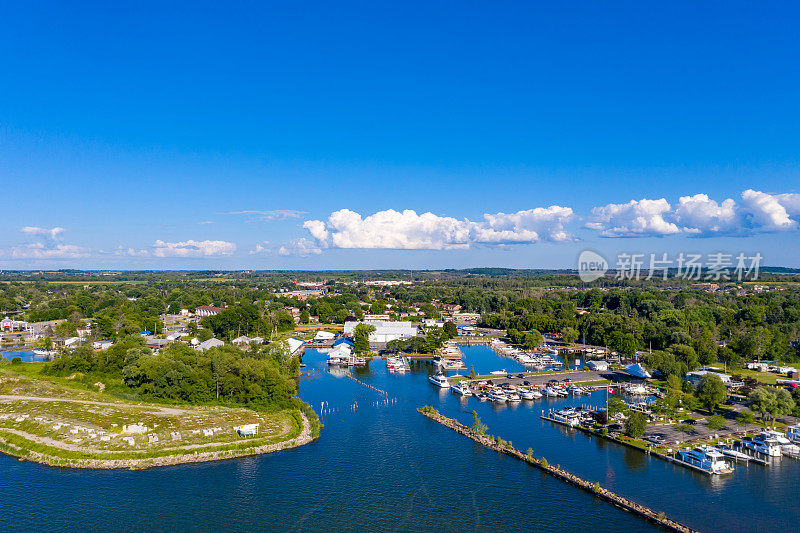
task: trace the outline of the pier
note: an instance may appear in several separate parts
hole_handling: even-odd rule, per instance
[[[559,479],[592,494],[597,497],[625,510],[635,514],[655,524],[670,530],[686,533],[696,531],[678,522],[666,517],[664,513],[657,513],[649,508],[621,496],[607,489],[602,488],[598,483],[591,483],[560,468],[548,464],[546,460],[527,455],[514,448],[508,443],[502,444],[494,439],[485,435],[479,434],[456,420],[444,416],[431,407],[424,407],[417,410],[430,419],[463,435],[484,446],[500,453],[512,456],[554,476]]]

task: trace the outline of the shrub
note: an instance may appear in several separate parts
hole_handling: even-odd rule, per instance
[[[736,421],[738,425],[746,425],[754,423],[754,416],[752,412],[748,411],[743,411],[738,417],[737,415]]]
[[[22,363],[22,361],[21,357],[17,356],[16,356],[12,358],[11,363],[12,364],[17,365]]]
[[[726,422],[724,418],[720,415],[716,415],[709,417],[707,427],[712,430],[718,430],[723,428],[726,426]]]

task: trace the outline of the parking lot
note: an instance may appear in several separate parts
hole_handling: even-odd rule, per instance
[[[524,377],[520,378],[517,373],[511,374],[515,377],[509,378],[504,375],[500,376],[485,378],[485,380],[490,380],[496,385],[501,385],[507,383],[517,386],[522,385],[526,381],[532,385],[539,386],[545,385],[552,380],[557,380],[562,383],[566,379],[576,383],[606,380],[617,381],[625,381],[630,379],[630,376],[622,372],[610,371],[601,372],[597,371],[583,371],[547,373],[538,374],[534,373],[524,374]]]

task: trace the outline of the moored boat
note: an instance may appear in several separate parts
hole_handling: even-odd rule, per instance
[[[734,469],[732,465],[724,460],[724,456],[720,451],[710,447],[701,446],[691,450],[679,450],[677,457],[679,461],[685,463],[705,472],[711,474],[723,474],[732,473]]]
[[[445,375],[441,373],[437,373],[429,377],[429,381],[433,384],[441,388],[450,388],[451,384]]]
[[[460,381],[451,387],[451,391],[462,396],[472,396],[472,392],[469,387],[465,381]]]

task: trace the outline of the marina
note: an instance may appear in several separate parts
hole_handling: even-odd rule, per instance
[[[307,373],[301,378],[300,396],[317,409],[324,402],[322,438],[312,444],[271,457],[266,456],[141,472],[67,472],[0,456],[0,475],[4,475],[17,498],[5,501],[0,523],[4,530],[32,530],[37,507],[55,496],[56,482],[67,491],[80,490],[98,503],[88,510],[79,506],[87,523],[126,519],[138,530],[157,520],[180,529],[203,518],[211,528],[232,527],[234,523],[267,521],[279,529],[296,529],[293,511],[299,503],[318,528],[388,530],[472,529],[503,522],[507,531],[530,530],[517,518],[534,515],[540,529],[648,530],[656,526],[558,480],[546,481],[537,470],[516,467],[513,456],[476,454],[474,443],[446,428],[436,429],[415,409],[430,404],[446,416],[470,427],[474,410],[492,433],[513,442],[517,450],[533,449],[537,455],[571,473],[673,519],[699,531],[740,530],[765,519],[774,527],[791,530],[800,507],[793,495],[800,475],[800,460],[774,457],[767,466],[754,461],[739,462],[734,475],[710,475],[616,441],[541,419],[551,409],[599,407],[605,404],[605,391],[516,402],[483,401],[429,384],[430,365],[411,365],[410,373],[390,373],[383,358],[375,358],[362,367],[339,368],[327,365],[327,355],[311,349],[303,356]],[[482,375],[513,362],[484,346],[461,346],[465,362]],[[348,496],[356,492],[368,498],[403,498],[409,506],[404,513],[385,513]],[[51,510],[53,523],[69,531],[79,503],[69,499]],[[423,498],[416,487],[420,476],[436,483],[436,490]],[[123,505],[123,496],[143,498],[136,515]],[[430,454],[444,446],[457,461],[438,461]],[[169,495],[167,506],[145,496],[156,489]],[[227,490],[231,478],[239,481],[247,490]],[[478,510],[464,495],[482,494]],[[199,504],[202,494],[214,494],[211,503]],[[501,377],[498,381],[522,384],[524,379]],[[173,505],[182,505],[180,517],[171,512]],[[538,498],[519,498],[532,490]],[[208,509],[221,511],[208,519]],[[26,484],[14,482],[22,474]],[[268,499],[270,506],[254,505]]]

